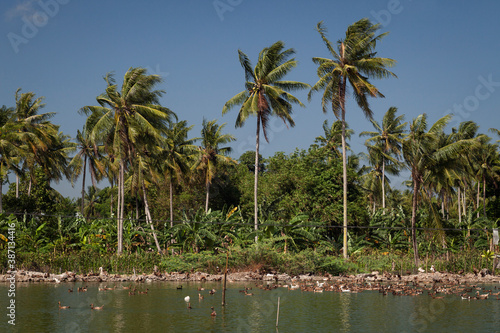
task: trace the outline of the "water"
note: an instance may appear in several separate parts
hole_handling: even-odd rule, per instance
[[[417,296],[384,296],[376,291],[365,291],[358,293],[325,292],[321,293],[305,292],[298,290],[290,291],[284,288],[267,291],[256,288],[254,283],[230,283],[226,292],[226,306],[222,307],[221,283],[182,283],[184,289],[178,290],[179,283],[161,282],[135,284],[138,290],[149,290],[148,294],[129,295],[129,290],[121,289],[129,283],[118,283],[113,291],[97,291],[106,284],[88,283],[88,292],[76,292],[81,283],[37,284],[18,283],[16,287],[16,326],[8,325],[7,308],[9,304],[8,285],[0,284],[0,306],[1,310],[0,332],[204,332],[414,332],[500,332],[500,301],[492,297],[486,300],[461,300],[457,295],[449,295],[442,299],[433,299],[425,294]],[[253,296],[246,296],[239,291],[246,286],[252,287]],[[279,325],[276,330],[278,296],[280,300]],[[96,306],[104,305],[104,310],[90,310],[91,302]],[[59,311],[58,301],[72,308]],[[192,309],[188,309],[184,296],[189,296]],[[214,306],[217,316],[211,317],[210,306]],[[212,287],[217,290],[213,296],[207,292]],[[204,300],[199,300],[198,293],[204,294]],[[75,292],[69,293],[67,288],[73,288]],[[201,285],[206,291],[197,291]]]

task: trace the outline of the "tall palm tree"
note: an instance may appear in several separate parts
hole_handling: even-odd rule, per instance
[[[236,163],[236,161],[226,155],[232,151],[232,148],[228,146],[224,147],[220,147],[220,146],[236,140],[234,136],[230,134],[222,134],[222,130],[226,124],[218,125],[216,120],[209,121],[203,120],[201,134],[201,145],[199,148],[199,158],[195,165],[195,167],[203,172],[205,181],[206,191],[205,212],[208,212],[210,186],[217,170],[217,166],[222,163]]]
[[[258,208],[257,195],[258,191],[259,153],[260,132],[261,128],[265,139],[269,142],[267,135],[268,120],[272,116],[276,116],[294,128],[295,123],[292,118],[292,104],[304,105],[294,96],[288,92],[309,88],[308,84],[302,82],[282,80],[290,71],[297,66],[297,62],[294,58],[288,59],[295,53],[294,49],[285,49],[283,41],[278,41],[260,52],[256,66],[253,69],[249,59],[246,54],[238,49],[239,59],[245,73],[245,90],[239,93],[226,102],[221,113],[226,114],[233,106],[241,105],[236,121],[236,127],[242,127],[250,115],[257,117],[256,141],[254,192],[254,229],[258,230]]]
[[[19,160],[20,151],[19,150],[19,145],[20,139],[18,133],[16,124],[13,120],[14,114],[14,108],[9,108],[4,105],[0,109],[0,212],[3,212],[2,201],[2,185],[10,170],[20,172],[17,167]]]
[[[410,129],[408,134],[403,141],[403,156],[406,164],[411,173],[411,177],[413,185],[412,214],[411,226],[412,230],[412,242],[413,246],[415,267],[417,267],[419,262],[418,249],[416,238],[416,215],[418,204],[419,193],[422,185],[427,183],[427,179],[434,168],[441,163],[445,163],[457,158],[467,148],[477,144],[474,139],[456,141],[443,146],[438,146],[439,138],[444,128],[451,119],[450,115],[445,116],[437,120],[427,131],[427,115],[424,113],[415,118],[410,125]]]
[[[54,146],[58,139],[58,127],[52,124],[49,120],[56,114],[53,112],[39,113],[41,109],[45,107],[44,101],[44,96],[35,98],[35,93],[31,92],[25,93],[20,93],[21,87],[15,92],[15,121],[17,122],[21,151],[23,152],[21,160],[21,169],[27,170],[30,178],[29,182],[28,195],[30,195],[31,185],[35,178],[36,163],[43,167],[46,155],[50,153],[53,144]],[[16,193],[18,193],[19,175],[20,174],[16,173]]]
[[[476,179],[478,183],[478,189],[477,196],[479,199],[480,193],[479,188],[479,184],[482,184],[483,194],[482,192],[483,208],[483,216],[486,217],[486,181],[488,180],[492,181],[496,188],[497,185],[496,181],[500,181],[500,160],[498,150],[498,145],[489,143],[489,141],[492,139],[486,136],[482,136],[478,139],[480,140],[480,145],[473,154],[474,168]],[[478,202],[478,209],[479,207],[479,200]]]
[[[385,207],[385,187],[388,187],[389,180],[386,175],[399,175],[400,166],[395,160],[390,157],[386,156],[384,152],[385,147],[379,142],[375,145],[366,144],[368,152],[368,154],[363,154],[371,167],[362,171],[368,172],[364,175],[365,183],[364,187],[373,195],[373,210],[375,214],[376,202],[377,202],[376,197],[381,197],[383,210]]]
[[[323,90],[322,104],[323,112],[326,113],[330,103],[336,117],[342,121],[342,144],[343,166],[343,202],[344,212],[343,217],[344,221],[343,252],[344,258],[347,258],[347,172],[345,110],[346,96],[348,86],[352,87],[352,94],[358,105],[367,117],[372,118],[372,114],[367,97],[385,97],[375,86],[369,82],[369,78],[384,78],[396,75],[387,69],[396,63],[393,59],[377,57],[375,51],[376,43],[384,37],[387,33],[376,35],[377,30],[381,28],[379,24],[373,24],[365,18],[354,23],[348,27],[345,37],[337,42],[337,52],[332,44],[326,37],[326,29],[321,21],[317,25],[317,30],[331,55],[333,59],[314,57],[313,62],[318,65],[317,73],[320,79],[312,88],[308,96],[311,100],[312,93]]]
[[[401,115],[397,117],[395,115],[397,111],[397,107],[390,107],[384,116],[381,125],[373,119],[369,119],[376,131],[365,131],[359,134],[362,136],[371,136],[366,141],[367,144],[374,143],[375,145],[380,144],[382,145],[381,155],[382,165],[381,187],[382,191],[382,208],[386,209],[385,200],[385,169],[387,161],[391,160],[391,156],[398,158],[402,151],[401,143],[403,139],[406,125],[407,123],[402,123],[405,115]]]
[[[86,169],[88,163],[92,183],[95,190],[97,187],[97,181],[101,180],[105,173],[105,165],[101,159],[102,150],[102,146],[98,146],[98,144],[90,140],[90,132],[85,125],[81,133],[78,129],[76,137],[78,151],[71,161],[69,165],[73,170],[72,181],[82,175],[82,199],[81,212],[83,216],[85,191]]]
[[[193,156],[196,149],[194,143],[198,138],[188,139],[188,133],[193,127],[193,125],[187,127],[187,121],[180,121],[175,123],[170,124],[165,136],[160,144],[160,150],[157,161],[161,164],[157,167],[163,175],[164,179],[169,183],[170,220],[171,227],[173,227],[173,188],[174,182],[182,180],[184,176],[188,174],[193,161]]]
[[[136,140],[139,136],[144,134],[159,140],[168,123],[175,114],[167,108],[160,105],[159,99],[163,94],[164,90],[155,90],[156,86],[162,82],[162,78],[157,75],[148,75],[145,68],[131,68],[125,73],[121,89],[117,87],[113,74],[109,73],[104,77],[107,84],[106,91],[97,97],[98,106],[85,106],[79,111],[88,116],[86,125],[90,128],[90,141],[97,141],[97,137],[103,137],[106,153],[119,160],[118,187],[117,223],[117,232],[118,238],[117,253],[122,254],[123,244],[124,192],[125,170],[132,164],[132,160],[135,155]]]

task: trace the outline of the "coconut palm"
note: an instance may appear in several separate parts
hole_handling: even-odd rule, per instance
[[[44,96],[35,98],[35,93],[31,92],[25,93],[20,93],[20,87],[15,94],[15,99],[16,103],[15,110],[15,120],[17,124],[20,143],[19,147],[22,152],[21,165],[20,169],[27,171],[30,177],[28,191],[28,195],[30,195],[32,182],[35,180],[35,170],[37,165],[44,167],[47,160],[47,154],[50,154],[53,145],[57,145],[58,135],[58,127],[54,125],[48,120],[56,114],[53,112],[39,113],[41,109],[45,107],[44,101]],[[18,193],[19,173],[16,173],[16,193]],[[44,168],[44,171],[48,171],[48,168]]]
[[[181,181],[185,175],[189,173],[193,160],[196,148],[194,144],[198,138],[188,139],[188,133],[194,126],[187,126],[187,121],[180,121],[175,123],[170,124],[165,136],[160,144],[160,149],[157,160],[160,164],[158,168],[166,181],[169,183],[170,220],[170,226],[173,227],[173,186],[176,181]]]
[[[328,120],[325,120],[322,126],[324,134],[324,136],[319,136],[315,138],[315,142],[320,144],[320,146],[324,147],[331,152],[335,157],[340,158],[342,155],[339,150],[342,144],[342,122],[339,120],[335,121],[331,126],[328,126]],[[351,129],[349,129],[346,123],[346,139],[350,139],[351,135],[355,132]],[[349,145],[347,143],[347,149],[349,149]]]
[[[201,146],[198,147],[199,154],[199,158],[194,167],[203,171],[206,189],[205,214],[208,210],[210,186],[217,171],[217,166],[222,163],[236,163],[236,161],[226,155],[232,151],[231,147],[220,147],[220,145],[226,144],[236,140],[234,136],[230,134],[222,134],[222,130],[226,124],[218,125],[215,120],[207,121],[203,119],[201,134]]]
[[[438,146],[439,138],[444,128],[451,119],[450,115],[445,116],[437,120],[427,131],[427,116],[424,112],[412,121],[409,132],[403,142],[403,155],[406,164],[411,173],[411,177],[413,185],[412,214],[411,226],[412,230],[412,240],[413,246],[415,267],[418,267],[419,258],[418,253],[418,248],[416,240],[416,218],[418,203],[418,199],[421,186],[427,184],[427,179],[432,172],[433,168],[442,163],[448,163],[452,160],[457,158],[467,148],[477,145],[477,141],[473,139],[456,141],[443,146]]]
[[[384,203],[385,191],[385,187],[388,187],[389,180],[386,175],[399,175],[400,166],[395,160],[385,155],[384,151],[385,147],[379,141],[377,145],[367,145],[368,154],[364,154],[365,159],[367,160],[371,168],[366,168],[362,171],[368,172],[364,176],[364,187],[368,190],[371,195],[369,199],[373,200],[373,210],[375,213],[376,203],[376,197],[381,197],[382,207],[385,208]]]
[[[9,108],[4,105],[0,109],[0,212],[3,212],[2,201],[2,188],[4,180],[10,170],[21,172],[17,169],[17,165],[19,162],[19,154],[20,156],[19,145],[20,139],[16,124],[13,120],[14,112],[14,108]]]
[[[82,197],[81,214],[84,215],[84,201],[85,191],[86,169],[88,164],[92,182],[94,189],[97,189],[97,181],[101,180],[105,173],[105,166],[102,160],[101,161],[102,146],[98,146],[98,144],[90,140],[89,135],[90,134],[85,125],[81,133],[79,129],[77,132],[76,138],[77,144],[77,153],[70,162],[69,166],[73,168],[72,181],[82,175]]]
[[[147,135],[157,140],[161,139],[161,133],[165,132],[168,123],[175,114],[167,108],[160,105],[159,99],[165,92],[154,88],[163,81],[159,75],[148,75],[145,68],[130,68],[124,76],[121,90],[117,87],[113,74],[109,73],[104,77],[107,85],[105,92],[97,97],[98,106],[85,106],[79,111],[88,116],[86,124],[89,128],[91,141],[97,141],[97,138],[103,138],[104,145],[106,153],[111,156],[111,163],[115,158],[119,161],[118,183],[117,228],[118,244],[116,253],[121,254],[123,246],[124,188],[125,171],[132,164],[132,160],[135,156],[136,140],[141,135]]]
[[[293,128],[295,124],[292,118],[292,104],[304,105],[294,96],[288,92],[309,88],[308,84],[302,82],[282,80],[298,64],[294,58],[288,59],[295,53],[294,49],[285,49],[283,41],[278,41],[260,52],[256,66],[253,69],[249,59],[246,54],[238,49],[239,59],[245,73],[245,89],[225,103],[222,112],[224,114],[237,105],[241,105],[236,121],[236,127],[242,127],[249,116],[256,116],[257,120],[254,189],[254,229],[258,230],[258,210],[257,195],[258,191],[259,153],[260,132],[261,128],[265,139],[269,142],[267,135],[268,122],[271,116],[278,117]]]
[[[382,149],[380,150],[382,163],[381,190],[382,188],[382,207],[384,210],[386,206],[385,201],[385,169],[388,161],[397,164],[391,157],[395,155],[396,159],[401,153],[401,143],[403,139],[406,125],[408,123],[402,123],[404,115],[396,117],[397,107],[390,107],[384,116],[381,125],[373,119],[369,119],[376,131],[365,131],[359,134],[362,136],[371,136],[366,141],[367,144],[382,145]]]
[[[377,57],[375,51],[376,43],[384,37],[387,33],[376,35],[377,30],[381,28],[379,24],[373,24],[366,17],[354,23],[348,27],[345,37],[337,42],[337,52],[332,43],[327,39],[326,30],[321,21],[317,25],[317,30],[331,55],[333,59],[314,57],[313,62],[318,65],[317,73],[319,77],[318,81],[312,88],[308,96],[311,100],[312,93],[323,90],[322,109],[325,114],[330,104],[336,117],[342,121],[342,145],[343,167],[343,197],[344,217],[343,254],[347,259],[347,173],[345,108],[348,86],[352,87],[352,94],[358,105],[367,117],[372,118],[372,114],[367,97],[385,97],[375,86],[369,82],[369,78],[384,78],[396,75],[386,68],[394,66],[395,61],[388,58]]]
[[[489,143],[491,139],[485,136],[481,136],[480,141],[480,146],[474,151],[472,158],[474,162],[473,165],[475,166],[474,171],[478,185],[478,189],[477,196],[480,197],[479,185],[482,184],[483,190],[482,196],[483,202],[483,216],[486,217],[486,181],[489,180],[493,182],[496,188],[497,184],[496,181],[500,181],[500,160],[498,150],[498,145]],[[479,207],[479,200],[478,202],[478,209]]]

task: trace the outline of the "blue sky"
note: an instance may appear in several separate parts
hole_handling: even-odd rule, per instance
[[[16,88],[35,92],[37,96],[45,96],[46,108],[42,111],[58,113],[52,120],[66,134],[74,138],[86,119],[77,112],[84,105],[95,105],[95,98],[106,88],[102,77],[108,72],[114,72],[119,83],[129,67],[146,67],[152,73],[163,75],[164,81],[160,88],[166,90],[161,102],[195,127],[190,135],[198,137],[203,117],[227,124],[225,130],[238,138],[233,144],[234,158],[255,147],[255,122],[251,118],[243,128],[234,129],[237,108],[222,117],[221,110],[226,101],[244,88],[244,74],[238,60],[237,49],[244,51],[255,65],[259,51],[280,39],[286,46],[295,49],[299,65],[286,78],[313,84],[317,81],[316,68],[310,59],[315,56],[329,56],[315,29],[317,23],[323,19],[330,40],[335,41],[343,37],[347,26],[364,17],[382,24],[380,32],[390,32],[377,47],[379,56],[395,59],[398,64],[392,69],[399,78],[372,81],[387,98],[371,100],[371,107],[378,122],[390,106],[396,106],[408,121],[425,111],[432,122],[448,113],[454,113],[453,126],[464,120],[475,120],[483,133],[491,127],[500,128],[500,41],[497,35],[500,30],[500,3],[496,1],[454,1],[406,0],[361,1],[235,0],[149,1],[87,0],[16,0],[0,2],[0,88],[0,105],[13,106]],[[295,127],[287,129],[278,119],[270,123],[269,143],[262,143],[261,153],[266,157],[280,151],[291,154],[296,148],[306,149],[321,132],[324,119],[334,120],[333,113],[322,114],[320,102],[321,94],[316,94],[309,103],[306,90],[295,94],[307,107],[294,109]],[[350,143],[355,153],[364,151],[364,138],[358,138],[359,132],[373,129],[353,100],[347,100],[347,123],[356,131]],[[79,184],[73,189],[65,181],[53,186],[64,195],[79,196]]]

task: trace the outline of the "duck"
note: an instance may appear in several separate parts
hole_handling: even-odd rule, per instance
[[[185,302],[189,302],[190,300],[190,296],[187,296],[184,298]]]
[[[211,289],[209,292],[210,296],[211,295],[215,294],[216,290],[217,289]]]
[[[129,291],[129,296],[137,295],[135,293],[135,290],[131,291]]]
[[[104,306],[105,305],[98,307],[94,307],[94,304],[91,304],[91,309],[94,310],[102,310]]]
[[[69,306],[61,306],[61,302],[60,301],[58,302],[59,308],[60,309],[68,309],[71,307]]]
[[[430,271],[433,273],[437,272],[436,271],[434,265],[431,265]]]
[[[146,291],[138,291],[139,294],[147,294],[149,290],[147,287]]]
[[[254,294],[253,293],[249,293],[245,291],[244,295],[245,293],[245,296],[253,296]]]
[[[73,292],[73,288],[69,289],[68,288],[68,292],[71,292],[69,293]]]
[[[346,285],[341,285],[340,288],[342,292],[350,292],[352,291],[344,286]]]
[[[131,289],[131,285],[127,286],[129,287],[125,286],[121,286],[123,287],[121,288],[126,290],[127,289]]]
[[[178,285],[176,289],[178,290],[182,290],[183,286],[182,288],[182,285],[179,286]]]
[[[487,299],[489,295],[490,294],[479,294],[479,291],[477,291],[476,294],[476,299]]]
[[[203,300],[204,298],[204,296],[199,293],[198,296],[199,294],[199,300]]]
[[[212,310],[211,315],[213,317],[217,315],[215,309],[214,311],[214,307],[212,305],[211,310]]]

